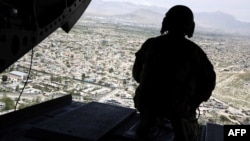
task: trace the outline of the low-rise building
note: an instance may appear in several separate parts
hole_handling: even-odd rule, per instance
[[[8,74],[10,74],[10,78],[16,80],[26,81],[28,77],[28,74],[23,72],[17,71],[12,71]]]

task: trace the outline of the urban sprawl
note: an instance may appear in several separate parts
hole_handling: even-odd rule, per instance
[[[69,33],[65,33],[60,29],[53,33],[38,45],[34,48],[33,59],[30,51],[14,64],[0,74],[1,79],[0,92],[0,108],[1,114],[13,111],[17,98],[21,92],[25,82],[28,78],[28,83],[23,91],[21,99],[18,104],[18,109],[49,100],[68,94],[72,95],[74,100],[85,103],[94,101],[134,108],[133,97],[135,89],[138,85],[132,77],[132,69],[135,58],[135,53],[147,38],[159,35],[159,27],[147,25],[137,25],[131,22],[127,22],[117,19],[108,19],[100,17],[90,17],[86,16],[76,24],[74,28]],[[217,85],[212,97],[200,106],[199,114],[201,123],[212,122],[223,124],[250,124],[250,57],[250,42],[246,39],[248,37],[207,33],[197,31],[191,40],[195,41],[207,54],[214,65],[217,75]],[[32,58],[32,67],[29,78],[28,74]]]

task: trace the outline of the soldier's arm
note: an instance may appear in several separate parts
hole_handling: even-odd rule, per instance
[[[200,66],[200,70],[199,74],[200,76],[199,80],[200,86],[200,90],[203,95],[203,101],[207,101],[212,94],[213,89],[214,90],[216,83],[216,74],[214,70],[214,68],[212,64],[206,54],[201,50],[200,51],[200,61],[199,59]]]
[[[149,41],[148,39],[145,43],[144,42],[142,46],[135,54],[135,58],[136,56],[135,61],[133,67],[132,74],[134,79],[139,83],[140,83],[140,79],[142,68],[143,70],[143,66],[145,59],[145,54],[147,49],[149,45]]]

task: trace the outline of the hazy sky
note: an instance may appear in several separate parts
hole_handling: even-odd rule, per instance
[[[221,11],[232,15],[239,20],[246,21],[250,22],[250,0],[102,0],[105,1],[124,1],[134,3],[136,4],[153,5],[168,8],[172,7],[174,5],[179,4],[186,5],[192,9],[194,13],[197,12],[210,12]]]

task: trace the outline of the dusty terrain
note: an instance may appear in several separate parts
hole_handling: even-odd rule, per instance
[[[75,100],[86,102],[91,101],[97,101],[121,105],[133,108],[133,104],[132,97],[137,84],[132,77],[131,70],[135,58],[134,54],[145,40],[150,37],[159,35],[159,28],[142,25],[138,26],[130,23],[119,22],[119,20],[110,21],[110,19],[98,18],[87,18],[72,29],[70,33],[66,34],[59,30],[50,36],[35,48],[31,75],[33,80],[28,86],[30,93],[24,95],[22,103],[30,106],[30,100],[25,100],[27,95],[35,95],[34,99],[39,96],[41,100],[68,93],[74,94]],[[217,82],[216,87],[210,100],[202,104],[200,108],[200,123],[213,122],[221,124],[250,124],[250,44],[249,37],[234,35],[213,34],[204,32],[195,32],[194,36],[191,40],[195,41],[207,54],[214,66],[217,76]],[[5,71],[1,76],[13,70],[17,70],[27,72],[30,64],[30,52],[15,64]],[[22,88],[22,84],[14,83],[8,80],[7,84],[1,85],[1,95],[5,93],[13,93],[13,99],[18,96],[19,92],[17,86]],[[32,90],[40,91],[37,93],[31,93]]]

